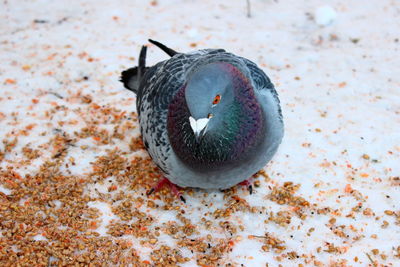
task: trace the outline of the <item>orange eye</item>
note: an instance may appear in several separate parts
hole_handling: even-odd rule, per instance
[[[213,105],[215,105],[219,103],[221,99],[221,96],[220,95],[216,95],[213,101]]]

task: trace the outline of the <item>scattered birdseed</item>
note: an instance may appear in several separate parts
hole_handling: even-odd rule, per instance
[[[271,234],[266,232],[264,236],[252,236],[252,237],[260,239],[262,239],[264,244],[262,247],[262,250],[266,252],[268,252],[271,250],[278,254],[286,250],[285,241],[279,239],[275,237]]]
[[[341,16],[341,23],[332,28],[317,29],[311,34],[298,29],[297,23],[281,23],[279,10],[302,7],[301,1],[279,1],[274,5],[253,0],[253,9],[268,10],[272,23],[280,23],[282,27],[271,27],[271,45],[255,41],[249,46],[227,34],[217,38],[211,26],[226,24],[224,14],[238,14],[243,6],[238,0],[228,4],[214,4],[210,1],[199,1],[194,5],[185,3],[174,14],[176,21],[167,16],[162,21],[174,32],[193,39],[179,45],[171,43],[180,52],[226,43],[226,50],[240,49],[242,54],[253,58],[268,72],[281,96],[284,119],[287,127],[283,146],[267,167],[253,176],[255,189],[252,195],[240,185],[221,192],[214,190],[180,189],[187,200],[186,204],[180,202],[166,187],[148,197],[146,193],[163,175],[147,154],[141,138],[135,106],[135,95],[117,83],[120,70],[136,65],[137,55],[126,56],[126,51],[143,44],[130,35],[121,33],[143,14],[151,19],[168,9],[163,1],[151,1],[146,4],[136,5],[124,1],[121,12],[114,8],[98,17],[101,7],[111,6],[106,1],[98,0],[95,5],[69,1],[69,15],[49,2],[44,6],[38,1],[21,4],[16,1],[3,1],[2,17],[11,22],[2,25],[2,50],[0,110],[1,133],[0,152],[0,266],[140,266],[255,266],[267,262],[266,266],[396,266],[400,259],[400,246],[395,238],[400,232],[400,216],[398,191],[400,184],[397,165],[400,149],[393,135],[380,142],[387,133],[396,133],[396,119],[400,114],[394,96],[399,82],[391,55],[398,49],[399,37],[392,34],[396,31],[376,31],[379,20],[388,19],[397,30],[393,1],[382,0],[385,9],[377,8],[378,2],[360,6],[348,1],[331,5],[350,16]],[[355,46],[340,30],[350,23],[364,34],[363,38],[386,53],[375,53],[354,37]],[[182,26],[182,19],[200,6],[215,12],[199,27],[194,23]],[[238,18],[226,25],[240,33],[249,25]],[[355,58],[349,63],[334,55],[348,51]],[[155,23],[141,23],[142,33],[154,32]],[[297,11],[292,21],[302,21],[302,16],[311,17],[312,10],[305,10],[309,15]],[[279,35],[289,31],[295,35],[289,43]],[[261,26],[263,17],[256,14],[249,21]],[[372,9],[378,10],[371,16],[353,16],[352,11],[367,14]],[[149,63],[161,60],[159,53],[149,54]],[[44,14],[51,9],[51,17],[32,17],[42,9]],[[386,77],[372,81],[375,74],[383,70]],[[106,31],[109,38],[101,38],[101,43],[91,44]],[[85,11],[85,28],[77,13]],[[74,38],[64,38],[69,29],[74,29]],[[365,91],[366,83],[381,89]],[[93,21],[102,22],[101,27],[94,27]],[[286,56],[300,53],[300,57]]]

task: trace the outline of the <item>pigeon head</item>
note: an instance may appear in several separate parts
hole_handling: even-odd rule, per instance
[[[216,62],[203,65],[191,71],[185,84],[174,97],[169,106],[168,121],[167,125],[170,142],[175,152],[181,160],[196,169],[219,169],[230,166],[237,161],[249,156],[253,149],[261,140],[261,133],[264,126],[264,120],[261,108],[254,94],[254,90],[250,81],[237,66],[225,62]]]
[[[201,67],[197,70],[189,77],[185,90],[185,99],[190,113],[189,122],[197,141],[200,143],[207,133],[212,134],[216,131],[218,131],[220,126],[224,123],[224,114],[228,112],[234,101],[234,93],[232,89],[234,87],[232,75],[223,63],[212,63]]]

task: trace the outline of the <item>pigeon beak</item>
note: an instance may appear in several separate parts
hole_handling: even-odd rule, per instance
[[[197,120],[190,116],[189,119],[190,125],[193,131],[197,142],[199,143],[202,139],[207,129],[208,121],[209,123],[209,118],[201,118]]]

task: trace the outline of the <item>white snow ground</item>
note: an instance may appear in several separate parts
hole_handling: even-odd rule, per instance
[[[302,184],[297,194],[320,207],[330,207],[333,212],[323,215],[309,213],[305,221],[296,217],[286,226],[263,222],[269,217],[264,213],[236,212],[228,219],[234,224],[242,224],[245,228],[234,235],[236,241],[232,251],[225,254],[221,262],[247,266],[279,266],[315,265],[360,266],[400,266],[400,260],[396,250],[400,243],[400,226],[394,215],[388,216],[384,211],[400,212],[400,185],[395,179],[400,175],[400,3],[394,0],[352,1],[289,1],[251,0],[251,18],[246,17],[246,1],[182,1],[178,0],[166,1],[38,1],[1,1],[0,6],[0,135],[3,139],[12,140],[17,131],[30,124],[36,124],[27,136],[19,136],[17,146],[4,156],[1,167],[14,166],[20,175],[35,172],[42,162],[50,157],[50,150],[42,146],[41,156],[28,165],[21,164],[23,157],[21,150],[28,143],[34,148],[49,141],[52,129],[59,127],[71,134],[84,126],[84,118],[73,112],[57,113],[49,120],[42,115],[56,103],[74,109],[84,105],[72,97],[78,93],[91,95],[95,103],[131,112],[135,110],[134,94],[124,89],[118,79],[121,71],[136,64],[139,48],[149,38],[163,42],[177,51],[188,51],[200,48],[222,48],[255,61],[270,77],[279,92],[285,123],[285,137],[277,154],[265,169],[272,179],[269,183],[260,179],[261,185],[252,196],[242,189],[238,194],[253,206],[276,212],[289,210],[288,206],[280,205],[268,199],[271,186],[287,181]],[[79,144],[68,151],[67,158],[74,157],[76,164],[68,169],[72,174],[83,175],[91,170],[91,162],[111,148],[127,151],[130,138],[139,134],[136,128],[122,140],[108,145],[100,145],[81,139]],[[195,225],[199,225],[199,236],[210,234],[223,237],[228,234],[217,227],[207,229],[199,222],[205,213],[226,206],[222,193],[217,192],[204,196],[202,191],[196,191],[184,204],[178,203]],[[263,241],[250,235],[263,235],[268,232],[286,242],[287,252],[294,251],[302,257],[290,259],[272,251],[266,252],[261,249]],[[175,212],[151,209],[150,214],[159,218],[159,224],[175,219]],[[148,63],[153,64],[168,57],[152,45],[148,52]],[[104,211],[104,222],[116,217],[104,203],[97,203],[92,206]],[[339,236],[330,229],[329,219],[336,218],[336,226],[344,225],[345,236]],[[142,252],[143,261],[149,258],[152,247],[141,247],[140,242],[134,241],[135,249]],[[158,245],[164,243],[176,248],[176,243],[168,235],[162,235]],[[183,255],[193,259],[183,266],[196,266],[196,257],[187,250],[182,250]],[[327,242],[341,248],[339,253],[327,253]],[[0,191],[8,195],[12,191],[0,183]],[[59,121],[77,120],[74,125],[60,125]],[[357,189],[361,197],[350,194],[349,188]],[[362,212],[369,207],[375,215],[367,216]],[[105,225],[101,224],[101,235],[106,234]],[[128,192],[135,196],[144,193],[144,188],[142,192]],[[376,256],[370,251],[375,248],[380,250]],[[79,148],[82,144],[90,147],[84,151]],[[358,213],[351,209],[362,205]],[[213,207],[207,207],[203,203],[214,203]],[[90,77],[87,81],[81,81],[84,76]],[[6,148],[0,143],[0,152]],[[316,229],[308,235],[309,228]],[[50,135],[41,135],[46,130]]]

